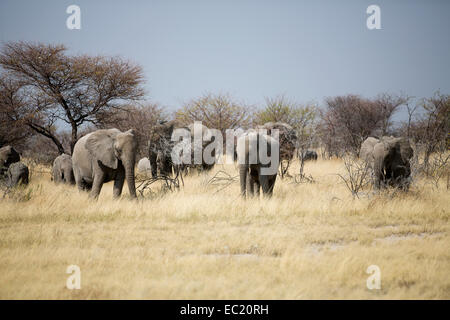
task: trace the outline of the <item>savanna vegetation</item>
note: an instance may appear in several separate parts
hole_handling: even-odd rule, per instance
[[[77,299],[123,298],[170,299],[293,299],[315,298],[450,299],[449,205],[450,195],[450,95],[441,92],[422,98],[383,93],[371,98],[351,94],[325,98],[324,104],[296,102],[283,95],[265,98],[262,105],[250,105],[228,94],[207,93],[193,98],[172,110],[151,101],[145,89],[142,67],[125,59],[99,56],[69,55],[65,46],[19,42],[4,44],[0,51],[0,146],[13,145],[30,170],[30,184],[14,188],[0,187],[0,298]],[[105,184],[97,201],[70,185],[57,185],[51,181],[51,163],[61,153],[71,154],[76,143],[83,135],[101,128],[135,129],[139,144],[137,160],[148,155],[148,142],[156,125],[172,120],[183,127],[197,120],[224,133],[226,129],[251,128],[270,122],[285,122],[296,131],[298,151],[315,150],[319,156],[318,161],[301,161],[296,154],[282,179],[278,177],[272,198],[244,199],[240,196],[237,164],[217,164],[211,171],[190,173],[174,188],[162,180],[146,185],[146,177],[137,175],[138,199],[131,200],[126,190],[119,200],[112,200],[112,183]],[[357,157],[361,143],[369,136],[381,137],[387,135],[407,137],[414,151],[411,166],[412,183],[408,191],[389,188],[377,191],[371,188],[370,173]],[[81,268],[81,290],[66,289],[67,268],[71,264]],[[381,290],[368,290],[366,268],[377,264],[381,273]],[[405,121],[395,124],[391,117],[402,109],[409,115]]]

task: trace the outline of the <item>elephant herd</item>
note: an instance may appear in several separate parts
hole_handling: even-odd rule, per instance
[[[76,184],[79,190],[90,191],[90,197],[97,198],[104,183],[113,181],[113,196],[117,199],[121,194],[126,179],[131,198],[136,198],[135,177],[135,166],[138,143],[134,129],[123,132],[117,129],[99,129],[80,138],[75,145],[72,156],[63,153],[54,160],[52,170],[52,180],[56,183]],[[263,195],[270,196],[272,195],[279,167],[283,160],[292,160],[298,145],[298,141],[294,128],[284,123],[272,122],[244,132],[236,138],[235,155],[239,165],[240,190],[242,197],[258,195],[262,189]],[[413,150],[407,138],[384,137],[380,138],[369,137],[362,143],[359,156],[373,172],[373,182],[376,189],[391,186],[407,189],[409,185],[411,172],[410,161],[413,155]],[[194,165],[186,165],[179,161],[173,161],[173,156],[182,143],[174,145],[171,138],[175,127],[175,122],[161,122],[155,128],[154,133],[148,144],[148,158],[141,159],[137,165],[138,171],[150,174],[154,177],[158,174],[168,176],[184,171],[190,166],[200,170],[210,170],[214,164],[202,163]],[[20,156],[12,146],[0,147],[0,179],[4,179],[9,187],[28,183],[29,173],[27,166],[20,161]],[[202,125],[201,130],[202,140],[201,150],[213,140],[208,128]],[[305,151],[300,156],[305,160],[317,160],[317,153],[313,151]],[[182,141],[193,146],[191,155],[183,155],[192,158],[196,147],[193,140]],[[277,140],[271,134],[272,129],[278,129],[279,135]],[[259,149],[263,149],[269,160],[264,160]],[[194,126],[189,126],[184,128],[193,134]]]

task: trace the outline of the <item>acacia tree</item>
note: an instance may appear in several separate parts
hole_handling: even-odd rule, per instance
[[[32,134],[31,130],[25,125],[20,116],[25,112],[21,96],[17,94],[20,87],[20,84],[4,77],[5,76],[0,75],[0,148],[5,145],[10,144],[14,144],[16,147],[24,143],[27,138]],[[15,105],[15,108],[11,107]]]
[[[10,106],[10,111],[17,114],[20,118],[30,129],[51,139],[62,154],[65,150],[61,142],[55,133],[55,125],[58,120],[64,122],[71,128],[70,149],[71,153],[79,137],[78,132],[80,127],[84,124],[99,124],[101,120],[99,116],[116,109],[121,109],[125,103],[141,99],[144,95],[144,91],[141,85],[143,81],[142,67],[117,57],[111,57],[78,55],[72,56],[68,55],[66,47],[62,45],[38,44],[23,42],[10,42],[4,45],[0,53],[0,65],[4,71],[3,77],[20,85],[15,94],[20,97],[20,104]]]
[[[228,94],[216,94],[208,93],[200,97],[191,100],[175,113],[175,118],[183,125],[187,125],[192,123],[195,121],[202,121],[203,124],[209,128],[213,128],[221,131],[222,135],[225,136],[227,129],[235,129],[240,127],[245,128],[249,126],[251,122],[251,114],[252,108],[236,101],[235,99]]]

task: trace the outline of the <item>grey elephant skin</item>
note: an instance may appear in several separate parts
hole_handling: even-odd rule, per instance
[[[260,189],[262,189],[264,196],[272,196],[277,174],[278,168],[280,161],[280,157],[274,156],[272,160],[264,165],[260,158],[260,151],[261,145],[266,145],[267,154],[270,158],[277,148],[278,156],[280,147],[279,142],[271,137],[260,132],[250,131],[238,138],[237,158],[238,156],[240,183],[241,195],[245,198],[248,192],[248,196],[260,195]],[[264,168],[270,171],[269,174],[263,174],[262,169]],[[253,157],[255,161],[251,160]],[[273,168],[271,171],[269,167]]]
[[[385,136],[380,139],[369,137],[362,144],[360,152],[360,158],[367,162],[368,166],[373,169],[374,181],[375,188],[378,189],[388,186],[398,187],[407,190],[409,186],[411,173],[410,160],[413,155],[413,150],[408,139],[401,137],[387,137]]]
[[[11,146],[8,145],[1,148],[0,149],[0,175],[4,175],[11,164],[20,161],[20,156],[18,152]]]
[[[29,181],[29,170],[27,166],[21,162],[15,162],[10,165],[8,169],[6,174],[7,180],[7,186],[13,188],[11,187],[15,187],[19,185],[27,185]]]
[[[174,145],[173,152],[175,156],[174,161],[174,171],[177,173],[187,173],[188,169],[195,168],[199,172],[209,171],[214,167],[215,155],[215,149],[212,149],[211,155],[212,163],[207,162],[203,156],[204,149],[213,142],[213,138],[211,130],[203,124],[198,127],[199,133],[197,134],[201,135],[201,143],[197,143],[195,140],[194,131],[195,125],[192,124],[186,127],[180,128],[186,130],[189,134],[191,139],[182,140]],[[195,163],[195,153],[202,155],[200,163]],[[190,149],[190,154],[188,155],[183,154],[183,149]]]
[[[115,129],[103,129],[90,133],[83,137],[75,144],[72,156],[73,169],[76,183],[80,190],[90,190],[90,197],[97,198],[104,182],[114,181],[113,192],[114,199],[119,197],[122,192],[124,181],[126,178],[130,195],[135,198],[136,196],[134,170],[135,161],[138,143],[136,136],[133,130],[129,130],[125,132]]]
[[[173,147],[173,142],[171,141],[171,137],[174,129],[176,125],[176,121],[170,121],[164,122],[162,121],[154,127],[151,137],[148,143],[149,153],[148,158],[150,162],[151,172],[153,178],[157,176],[158,172],[162,175],[166,176],[170,176],[172,173],[172,167],[171,154]]]
[[[53,163],[52,170],[52,178],[55,183],[75,184],[75,180],[73,172],[72,157],[66,154],[62,154],[56,158]]]

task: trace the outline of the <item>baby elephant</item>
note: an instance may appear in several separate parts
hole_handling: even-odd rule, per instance
[[[21,162],[15,162],[10,165],[8,169],[6,174],[7,180],[7,186],[11,188],[21,184],[26,185],[28,184],[29,180],[29,170],[27,166]]]
[[[52,174],[52,178],[55,183],[75,184],[75,180],[73,172],[72,161],[72,157],[66,154],[62,154],[55,159],[53,163]]]

